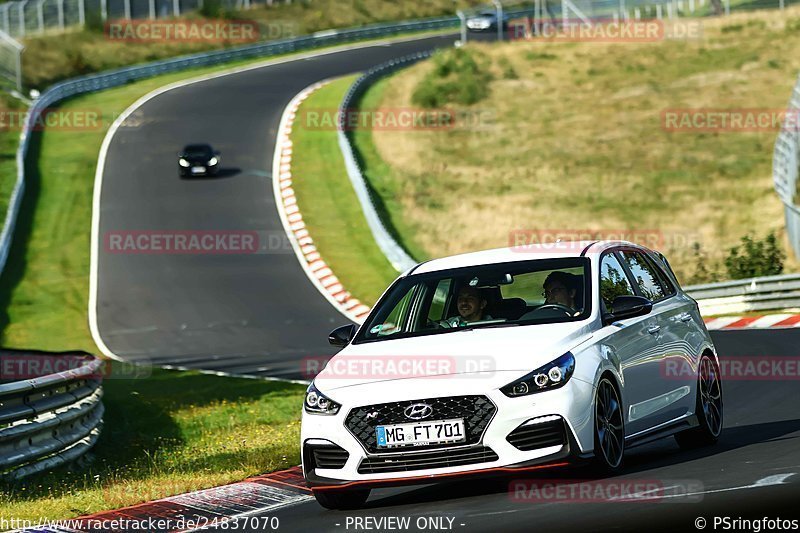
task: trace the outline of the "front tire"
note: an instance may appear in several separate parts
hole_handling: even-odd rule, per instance
[[[595,462],[598,469],[605,473],[615,472],[621,469],[624,452],[624,420],[621,400],[616,387],[608,378],[602,378],[598,385],[595,403],[594,446]]]
[[[361,508],[367,500],[370,494],[370,489],[363,489],[359,490],[341,490],[313,491],[313,494],[318,503],[324,508],[334,510],[353,510]]]
[[[698,379],[696,405],[696,413],[699,423],[697,427],[675,434],[675,440],[682,449],[692,449],[712,445],[717,442],[722,429],[723,419],[722,387],[719,369],[715,361],[707,355],[702,355],[698,370]]]

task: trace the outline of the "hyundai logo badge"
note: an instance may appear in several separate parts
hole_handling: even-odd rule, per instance
[[[430,405],[423,403],[417,403],[409,406],[404,410],[404,413],[407,418],[414,420],[419,420],[427,418],[433,414],[433,409]]]

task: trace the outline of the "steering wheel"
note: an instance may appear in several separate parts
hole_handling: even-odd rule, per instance
[[[574,316],[575,311],[567,306],[560,304],[544,304],[533,311],[536,312],[543,310],[552,310],[563,311],[569,317]]]

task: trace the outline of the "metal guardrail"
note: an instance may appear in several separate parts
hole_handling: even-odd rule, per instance
[[[4,371],[0,378],[7,378],[10,372],[18,380],[0,383],[0,479],[14,480],[58,466],[78,458],[95,444],[102,428],[104,409],[102,402],[101,374],[104,362],[88,354],[50,354],[38,352],[3,351],[0,355],[0,362]],[[57,370],[61,365],[66,369],[38,375],[38,370],[46,368]]]
[[[780,310],[794,308],[800,308],[800,274],[788,274],[690,286],[684,287],[685,291],[699,303],[701,314],[712,315],[753,311]]]
[[[362,75],[353,83],[344,97],[339,107],[339,126],[337,130],[338,141],[348,175],[356,194],[374,239],[385,256],[398,272],[402,272],[412,267],[417,263],[393,237],[382,220],[373,202],[369,187],[358,162],[356,151],[351,142],[348,130],[342,122],[347,115],[347,111],[356,107],[359,100],[370,86],[379,79],[395,71],[413,64],[432,55],[432,51],[427,51],[392,60],[374,67]]]
[[[49,107],[62,100],[77,95],[119,86],[149,77],[195,68],[223,64],[231,61],[273,56],[350,42],[391,36],[410,32],[454,28],[458,26],[458,18],[454,16],[416,20],[389,24],[368,25],[359,28],[329,31],[315,35],[274,41],[221,50],[200,53],[74,78],[54,85],[43,93],[29,110],[20,138],[20,143],[17,153],[17,179],[11,195],[0,239],[0,272],[2,272],[8,255],[25,185],[24,163],[28,148],[30,134],[39,115]]]

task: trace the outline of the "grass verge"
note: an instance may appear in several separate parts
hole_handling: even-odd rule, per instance
[[[0,489],[0,505],[6,518],[12,517],[23,520],[63,519],[126,506],[231,482],[299,464],[300,413],[305,387],[291,383],[211,376],[192,372],[155,370],[150,377],[142,379],[107,379],[104,383],[105,426],[97,444],[91,452],[91,461],[83,469],[65,467]]]
[[[375,242],[347,174],[334,129],[313,128],[303,122],[303,118],[315,110],[329,113],[336,109],[356,76],[349,76],[334,81],[314,93],[301,104],[291,135],[294,156],[292,160],[293,185],[299,206],[310,234],[323,257],[347,290],[362,302],[372,305],[397,274]]]
[[[213,42],[161,39],[150,42],[109,38],[99,20],[91,22],[90,29],[24,39],[23,76],[26,86],[40,88],[66,78],[179,55],[247,44],[223,41]],[[207,9],[205,15],[214,18],[221,17],[258,22],[259,30],[258,35],[265,40],[288,38],[334,28],[358,27],[368,24],[442,16],[453,16],[458,8],[479,4],[483,0],[428,0],[424,2],[396,2],[388,0],[315,0],[311,2],[277,2],[270,6],[262,5],[250,10],[229,13],[222,10],[216,14]],[[188,14],[187,19],[197,18],[199,14]]]
[[[782,205],[773,188],[771,174],[772,153],[777,130],[754,132],[668,131],[661,112],[672,109],[785,109],[800,66],[800,56],[792,52],[800,43],[800,8],[793,7],[783,12],[765,11],[703,21],[703,39],[649,43],[551,43],[520,41],[498,45],[472,43],[466,48],[485,58],[493,77],[488,97],[473,105],[457,107],[459,114],[474,121],[455,128],[412,132],[379,130],[364,133],[358,140],[373,187],[379,192],[404,244],[420,259],[508,245],[513,231],[590,231],[627,236],[665,251],[683,282],[696,282],[697,260],[691,245],[699,243],[709,269],[724,272],[722,260],[747,232],[760,239],[775,230],[788,256],[786,271],[798,269],[785,237]],[[434,67],[429,60],[402,71],[370,90],[366,101],[375,107],[394,108],[414,107],[410,96]]]

